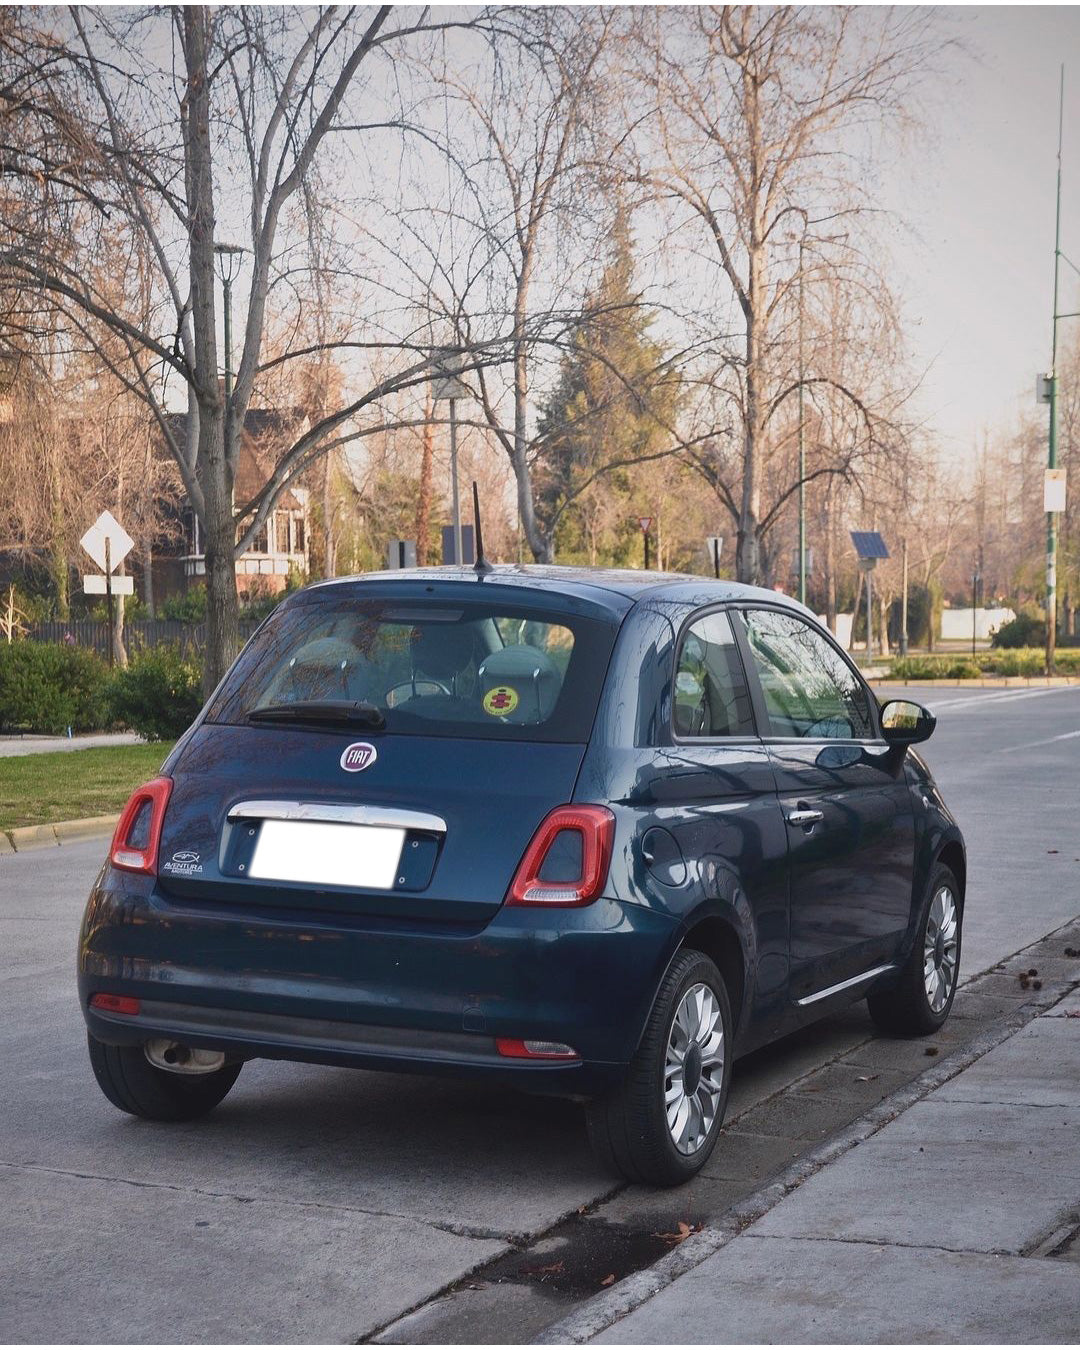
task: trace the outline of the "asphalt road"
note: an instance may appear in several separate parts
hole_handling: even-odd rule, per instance
[[[637,1210],[662,1228],[678,1211],[680,1191],[657,1196],[614,1188],[591,1162],[577,1106],[442,1081],[268,1063],[248,1064],[227,1102],[204,1123],[164,1128],[127,1118],[108,1106],[92,1081],[74,992],[73,959],[78,916],[104,847],[100,841],[0,858],[0,1037],[6,1084],[0,1121],[0,1246],[7,1270],[0,1284],[0,1341],[352,1341],[365,1338],[447,1286],[586,1206],[596,1206],[608,1225]],[[1080,914],[1080,688],[909,692],[939,712],[939,728],[925,753],[968,837],[970,874],[963,977],[971,977]],[[861,1007],[737,1066],[730,1114],[766,1121],[744,1137],[751,1153],[717,1150],[710,1185],[765,1164],[753,1151],[805,1132],[815,1100],[781,1095],[795,1080],[833,1075],[835,1096],[865,1091],[866,1075],[839,1074],[838,1056],[856,1046],[885,1082],[899,1077],[906,1047],[896,1042],[868,1043],[869,1021]],[[480,1339],[465,1320],[459,1339]]]

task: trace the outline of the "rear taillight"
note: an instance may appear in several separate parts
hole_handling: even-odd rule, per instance
[[[134,997],[102,993],[95,993],[89,1000],[90,1007],[96,1010],[115,1014],[138,1015],[141,1010],[141,1004],[139,999]]]
[[[122,812],[114,834],[110,850],[110,860],[114,867],[140,873],[155,874],[157,869],[158,849],[165,812],[173,784],[169,777],[160,777],[136,789]]]
[[[595,805],[569,805],[556,808],[542,821],[520,863],[507,896],[507,904],[573,906],[589,904],[599,897],[606,881],[611,858],[615,818],[607,808]]]

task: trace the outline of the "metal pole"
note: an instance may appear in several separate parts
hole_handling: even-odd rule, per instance
[[[979,572],[973,573],[972,597],[972,608],[973,612],[972,625],[972,657],[975,658],[976,652],[977,608],[977,596],[978,592]]]
[[[647,530],[643,531],[644,545],[644,570],[650,570],[650,561],[649,534]]]
[[[223,319],[224,341],[224,388],[225,398],[224,423],[224,440],[226,455],[231,449],[233,376],[232,363],[231,278],[223,277]]]
[[[1062,64],[1060,75],[1059,108],[1059,134],[1057,164],[1052,339],[1051,380],[1050,384],[1048,466],[1051,470],[1057,468],[1057,390],[1056,367],[1060,248],[1061,192],[1061,164],[1063,120],[1064,65]],[[1045,662],[1047,675],[1054,675],[1056,639],[1056,589],[1057,536],[1054,512],[1047,512],[1046,605],[1046,647]]]
[[[906,657],[908,649],[908,544],[906,538],[903,542],[902,563],[902,604],[900,645],[902,657]]]
[[[456,399],[452,397],[449,401],[450,413],[450,444],[452,500],[452,517],[455,559],[457,565],[463,565],[462,533],[459,490],[457,448]]]
[[[799,599],[802,604],[806,605],[806,527],[805,482],[806,471],[804,425],[804,308],[803,267],[806,223],[804,219],[804,232],[799,244],[799,281],[798,344],[799,348],[798,429],[798,461],[799,465],[798,506],[799,517],[798,526],[798,573]]]
[[[108,660],[111,669],[114,665],[114,604],[111,580],[112,571],[111,554],[111,542],[107,534],[104,542],[105,552],[105,564],[108,634],[107,640]]]
[[[867,664],[871,663],[873,656],[872,625],[872,569],[866,568],[866,609],[867,631]]]
[[[720,576],[720,553],[718,539],[714,536],[713,546],[714,575],[717,580]]]

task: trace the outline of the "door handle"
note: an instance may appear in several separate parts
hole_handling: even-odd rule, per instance
[[[822,811],[814,809],[797,809],[787,813],[786,818],[789,824],[798,826],[809,827],[825,819]]]

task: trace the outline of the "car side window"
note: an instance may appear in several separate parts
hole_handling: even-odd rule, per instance
[[[768,610],[750,610],[745,615],[747,640],[763,692],[773,735],[817,739],[865,739],[875,734],[866,690],[845,660],[820,633],[796,616]]]
[[[751,702],[740,657],[728,614],[715,610],[694,621],[686,630],[681,643],[676,664],[674,696],[674,727],[677,735],[703,738],[754,735],[754,727]]]

